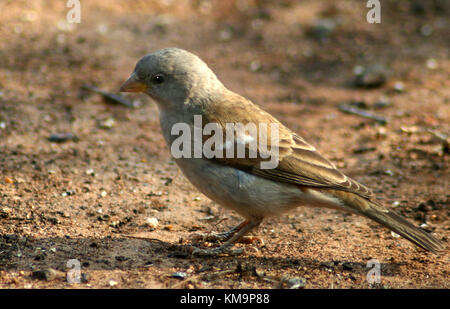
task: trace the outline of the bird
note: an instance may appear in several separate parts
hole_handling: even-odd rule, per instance
[[[246,98],[228,89],[204,61],[194,54],[183,49],[172,47],[157,50],[142,57],[136,64],[133,72],[120,88],[120,92],[139,92],[147,94],[158,106],[161,131],[176,163],[188,180],[201,192],[216,203],[237,213],[244,219],[240,224],[226,232],[214,234],[214,239],[222,241],[218,247],[200,248],[192,246],[191,254],[201,256],[216,256],[222,254],[241,254],[243,249],[233,250],[235,243],[260,225],[264,219],[282,214],[300,206],[328,208],[364,216],[400,235],[421,248],[436,253],[445,249],[444,242],[382,205],[369,188],[346,175],[301,136],[288,128],[273,116]],[[205,129],[208,124],[214,124],[220,138],[211,148],[215,155],[206,155],[196,146],[183,145],[182,156],[173,154],[174,144],[179,144],[180,132],[173,129],[181,125],[194,131]],[[257,134],[250,134],[250,130],[236,130],[237,124],[247,125],[254,124]],[[205,145],[211,134],[201,134],[200,141]],[[276,164],[268,168],[262,165],[274,157]],[[237,155],[236,148],[244,146],[244,155]],[[183,139],[192,142],[196,137],[192,133]],[[227,124],[235,125],[233,132],[227,131]]]

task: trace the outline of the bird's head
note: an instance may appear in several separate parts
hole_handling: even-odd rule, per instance
[[[140,59],[137,63],[134,71],[126,82],[120,88],[120,92],[142,92],[147,94],[157,101],[158,105],[164,107],[175,104],[184,104],[189,98],[193,98],[201,100],[217,93],[224,87],[209,67],[200,58],[193,54],[184,50],[176,48],[165,48],[149,54]]]

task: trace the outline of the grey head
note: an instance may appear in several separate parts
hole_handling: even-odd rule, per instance
[[[197,56],[187,51],[177,48],[166,48],[146,55],[138,61],[134,70],[129,79],[120,88],[120,92],[143,92],[154,98],[161,108],[167,108],[179,105],[187,104],[189,100],[202,100],[211,99],[225,89],[217,78],[213,71]]]

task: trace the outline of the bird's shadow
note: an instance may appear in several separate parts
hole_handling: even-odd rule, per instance
[[[0,270],[13,271],[32,271],[45,268],[52,268],[64,272],[69,270],[75,265],[73,260],[84,270],[123,270],[144,269],[150,267],[165,269],[176,268],[186,268],[193,264],[197,265],[197,268],[205,270],[212,269],[229,269],[241,264],[248,268],[269,269],[273,271],[279,271],[304,268],[309,269],[325,270],[329,272],[351,274],[355,276],[365,276],[370,269],[364,262],[318,260],[305,257],[275,257],[271,256],[246,254],[242,256],[194,257],[187,252],[186,245],[174,244],[156,239],[132,238],[127,237],[81,238],[64,237],[42,238],[28,238],[14,234],[0,235]],[[380,263],[380,268],[384,276],[393,276],[399,273],[399,268],[403,263]]]

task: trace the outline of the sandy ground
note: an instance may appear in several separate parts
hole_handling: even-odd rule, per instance
[[[449,234],[449,155],[445,140],[436,136],[450,133],[450,70],[448,30],[450,9],[446,1],[383,1],[381,24],[368,24],[365,19],[367,10],[364,1],[205,1],[82,1],[81,24],[67,25],[65,1],[0,1],[0,257],[0,288],[276,288],[289,286],[289,279],[304,278],[307,288],[449,288],[449,251],[437,255],[427,253],[365,218],[323,209],[299,209],[280,217],[266,220],[254,234],[261,237],[265,243],[241,244],[246,252],[239,257],[193,258],[182,253],[182,246],[190,244],[193,234],[225,230],[241,221],[239,216],[215,204],[199,193],[184,177],[173,163],[160,132],[156,104],[142,94],[125,96],[137,105],[134,109],[107,103],[99,95],[79,90],[83,84],[92,84],[115,94],[142,55],[163,47],[176,46],[194,52],[206,61],[227,87],[251,99],[303,136],[347,174],[372,188],[384,204],[447,241]],[[383,85],[369,89],[355,87],[353,83],[355,66],[383,65],[388,71]],[[356,103],[369,111],[388,118],[386,125],[339,111],[338,105]],[[372,259],[381,262],[381,284],[370,284],[367,280],[367,262]],[[74,284],[67,283],[68,262],[71,258],[79,261],[83,282]],[[78,139],[61,143],[49,142],[52,133],[73,133]],[[54,269],[40,280],[38,270]],[[157,218],[158,226],[152,229],[147,218]],[[181,272],[185,279],[175,278],[175,272]]]

